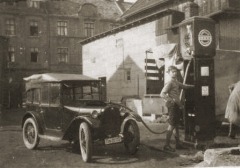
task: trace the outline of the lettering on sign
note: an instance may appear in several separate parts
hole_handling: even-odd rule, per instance
[[[212,42],[212,36],[210,32],[211,31],[209,31],[205,29],[204,29],[200,31],[198,35],[198,40],[201,45],[205,47],[209,46]]]

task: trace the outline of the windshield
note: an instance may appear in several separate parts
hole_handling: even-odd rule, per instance
[[[100,100],[99,89],[99,83],[97,82],[90,82],[86,83],[87,82],[83,83],[79,83],[81,84],[75,83],[76,84],[64,83],[62,86],[62,92],[63,102],[66,103],[77,102],[83,100]]]

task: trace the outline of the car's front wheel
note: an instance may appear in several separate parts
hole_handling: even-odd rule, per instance
[[[86,162],[90,162],[92,157],[92,135],[89,127],[87,123],[86,122],[82,122],[80,125],[79,130],[79,137],[80,149],[83,161]]]
[[[127,122],[124,127],[124,133],[123,131],[124,139],[124,145],[128,153],[133,155],[134,154],[137,152],[140,144],[140,134],[138,126],[136,122],[131,120]]]
[[[38,130],[35,120],[33,118],[29,118],[25,120],[23,127],[23,139],[25,146],[29,149],[34,149],[38,146],[39,142],[40,139],[38,134]]]

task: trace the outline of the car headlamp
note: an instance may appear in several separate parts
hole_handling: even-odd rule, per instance
[[[120,116],[124,116],[126,113],[126,109],[123,107],[122,106],[119,110],[120,112]]]
[[[93,110],[91,114],[93,118],[97,118],[99,115],[99,113],[95,110]]]

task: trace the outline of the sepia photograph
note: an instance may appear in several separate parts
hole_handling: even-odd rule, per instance
[[[240,0],[0,0],[0,168],[126,168],[232,167],[240,167]]]

